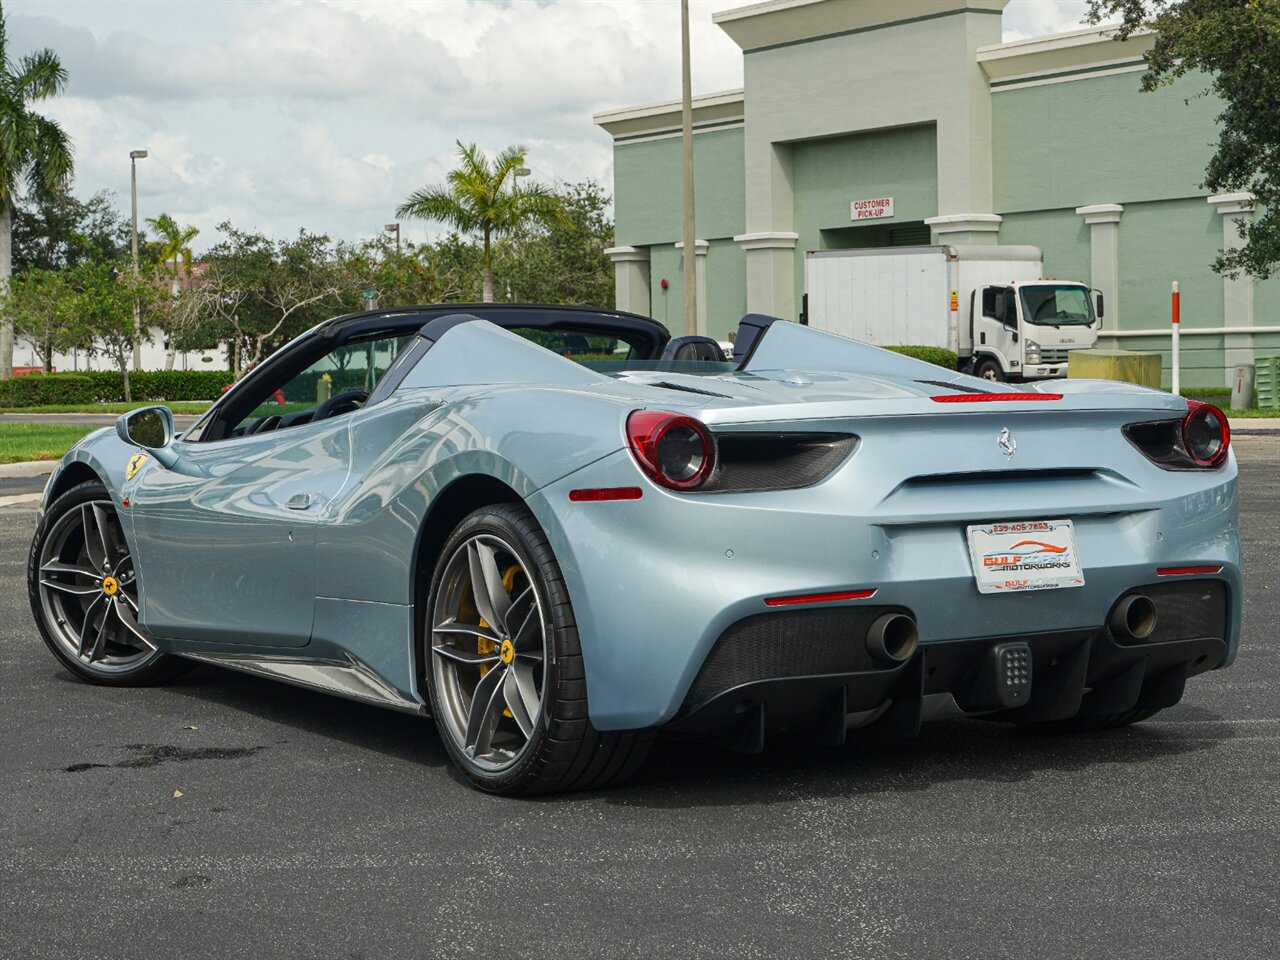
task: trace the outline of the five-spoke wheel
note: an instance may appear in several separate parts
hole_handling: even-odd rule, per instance
[[[101,683],[147,683],[171,676],[177,667],[171,658],[160,652],[138,623],[139,607],[136,577],[132,557],[115,505],[103,485],[93,482],[78,485],[57,499],[44,516],[32,546],[28,574],[32,608],[46,644],[78,678]]]
[[[558,562],[542,529],[525,505],[507,503],[481,508],[462,520],[440,550],[422,623],[428,687],[432,711],[446,747],[459,769],[476,786],[494,793],[514,795],[598,787],[623,780],[641,765],[653,736],[649,731],[598,731],[589,720],[582,655],[573,610]]]
[[[432,609],[431,653],[443,718],[458,747],[479,767],[493,772],[512,765],[527,747],[540,714],[546,679],[546,631],[542,604],[515,546],[493,533],[477,533],[458,544],[449,558]]]

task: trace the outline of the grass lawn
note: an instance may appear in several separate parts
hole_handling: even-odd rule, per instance
[[[0,464],[37,460],[53,460],[61,458],[75,442],[99,427],[59,424],[0,423]]]
[[[103,403],[52,405],[28,407],[0,407],[0,413],[86,413],[119,414],[144,407],[158,405],[152,401],[138,401],[130,403]],[[174,402],[166,404],[175,414],[199,414],[207,410],[211,402]]]
[[[1254,408],[1242,410],[1223,408],[1228,417],[1234,419],[1240,418],[1245,419],[1271,418],[1280,419],[1280,410],[1274,410]]]

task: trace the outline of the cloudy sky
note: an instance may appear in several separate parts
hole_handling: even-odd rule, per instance
[[[196,249],[215,239],[215,225],[223,219],[285,237],[302,227],[353,240],[375,234],[412,189],[438,181],[453,162],[453,140],[475,141],[491,152],[514,142],[530,146],[530,165],[539,180],[612,179],[610,140],[590,119],[594,111],[679,97],[679,4],[673,0],[357,0],[154,2],[105,0],[4,0],[11,58],[43,45],[57,50],[70,74],[68,92],[40,108],[60,122],[76,143],[77,195],[109,189],[127,206],[130,149],[148,148],[151,157],[139,163],[139,218],[166,212],[203,230]],[[742,0],[692,0],[693,87],[698,94],[742,86],[741,52],[711,21],[713,11],[744,5]],[[1003,15],[1006,40],[1081,28],[1085,0],[1012,0]],[[435,227],[405,224],[405,237],[424,240]]]

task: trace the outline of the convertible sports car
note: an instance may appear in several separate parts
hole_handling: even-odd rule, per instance
[[[48,482],[28,565],[32,610],[48,648],[79,679],[117,685],[163,682],[194,660],[232,667],[433,718],[455,763],[478,788],[504,794],[600,787],[636,770],[656,732],[713,737],[750,752],[781,735],[839,745],[850,735],[911,735],[931,717],[971,716],[1061,730],[1128,724],[1180,701],[1188,677],[1230,664],[1240,643],[1242,582],[1237,534],[1236,473],[1225,417],[1214,407],[1122,383],[1068,380],[1034,386],[994,384],[803,326],[753,314],[741,320],[732,363],[707,338],[672,338],[655,320],[614,312],[561,307],[450,305],[351,314],[318,325],[251,372],[179,438],[165,407],[135,411],[72,448]]]

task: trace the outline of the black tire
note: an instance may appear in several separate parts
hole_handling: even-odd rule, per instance
[[[655,734],[648,730],[598,732],[589,720],[583,660],[571,602],[558,564],[546,536],[528,508],[518,504],[498,504],[476,510],[459,523],[441,551],[432,579],[430,595],[420,614],[423,657],[432,712],[441,737],[455,765],[474,786],[486,792],[508,796],[595,789],[618,784],[635,773],[645,760]],[[433,652],[433,616],[449,562],[477,536],[494,536],[509,544],[536,592],[543,616],[542,643],[554,645],[554,656],[546,658],[542,695],[531,735],[510,767],[495,771],[485,769],[466,753],[445,717],[449,707],[441,693],[444,682],[437,675],[442,662]]]
[[[1126,726],[1143,721],[1160,712],[1160,708],[1139,709],[1116,713],[1079,716],[1060,720],[1021,724],[1023,728],[1036,732],[1050,734],[1068,734],[1107,730]]]
[[[150,648],[140,642],[136,642],[137,656],[128,655],[128,645],[123,644],[115,648],[120,655],[111,663],[105,656],[97,662],[76,655],[59,640],[60,624],[49,622],[56,612],[53,594],[41,586],[41,558],[51,535],[63,533],[74,521],[67,516],[88,504],[99,503],[104,511],[111,509],[110,519],[118,528],[120,556],[129,558],[129,550],[108,490],[97,480],[80,483],[59,496],[43,515],[33,538],[28,559],[28,591],[32,612],[44,643],[67,671],[77,679],[87,683],[109,686],[143,686],[164,683],[192,669],[195,664]],[[64,582],[69,585],[88,586],[94,581],[82,576]],[[70,530],[70,544],[74,547],[74,531]],[[116,597],[113,592],[106,600],[111,602]],[[85,598],[85,603],[94,598],[95,594]]]
[[[988,380],[994,382],[1005,382],[1006,378],[1003,373],[999,364],[995,359],[988,357],[984,357],[978,361],[976,365],[974,375],[979,378]]]

